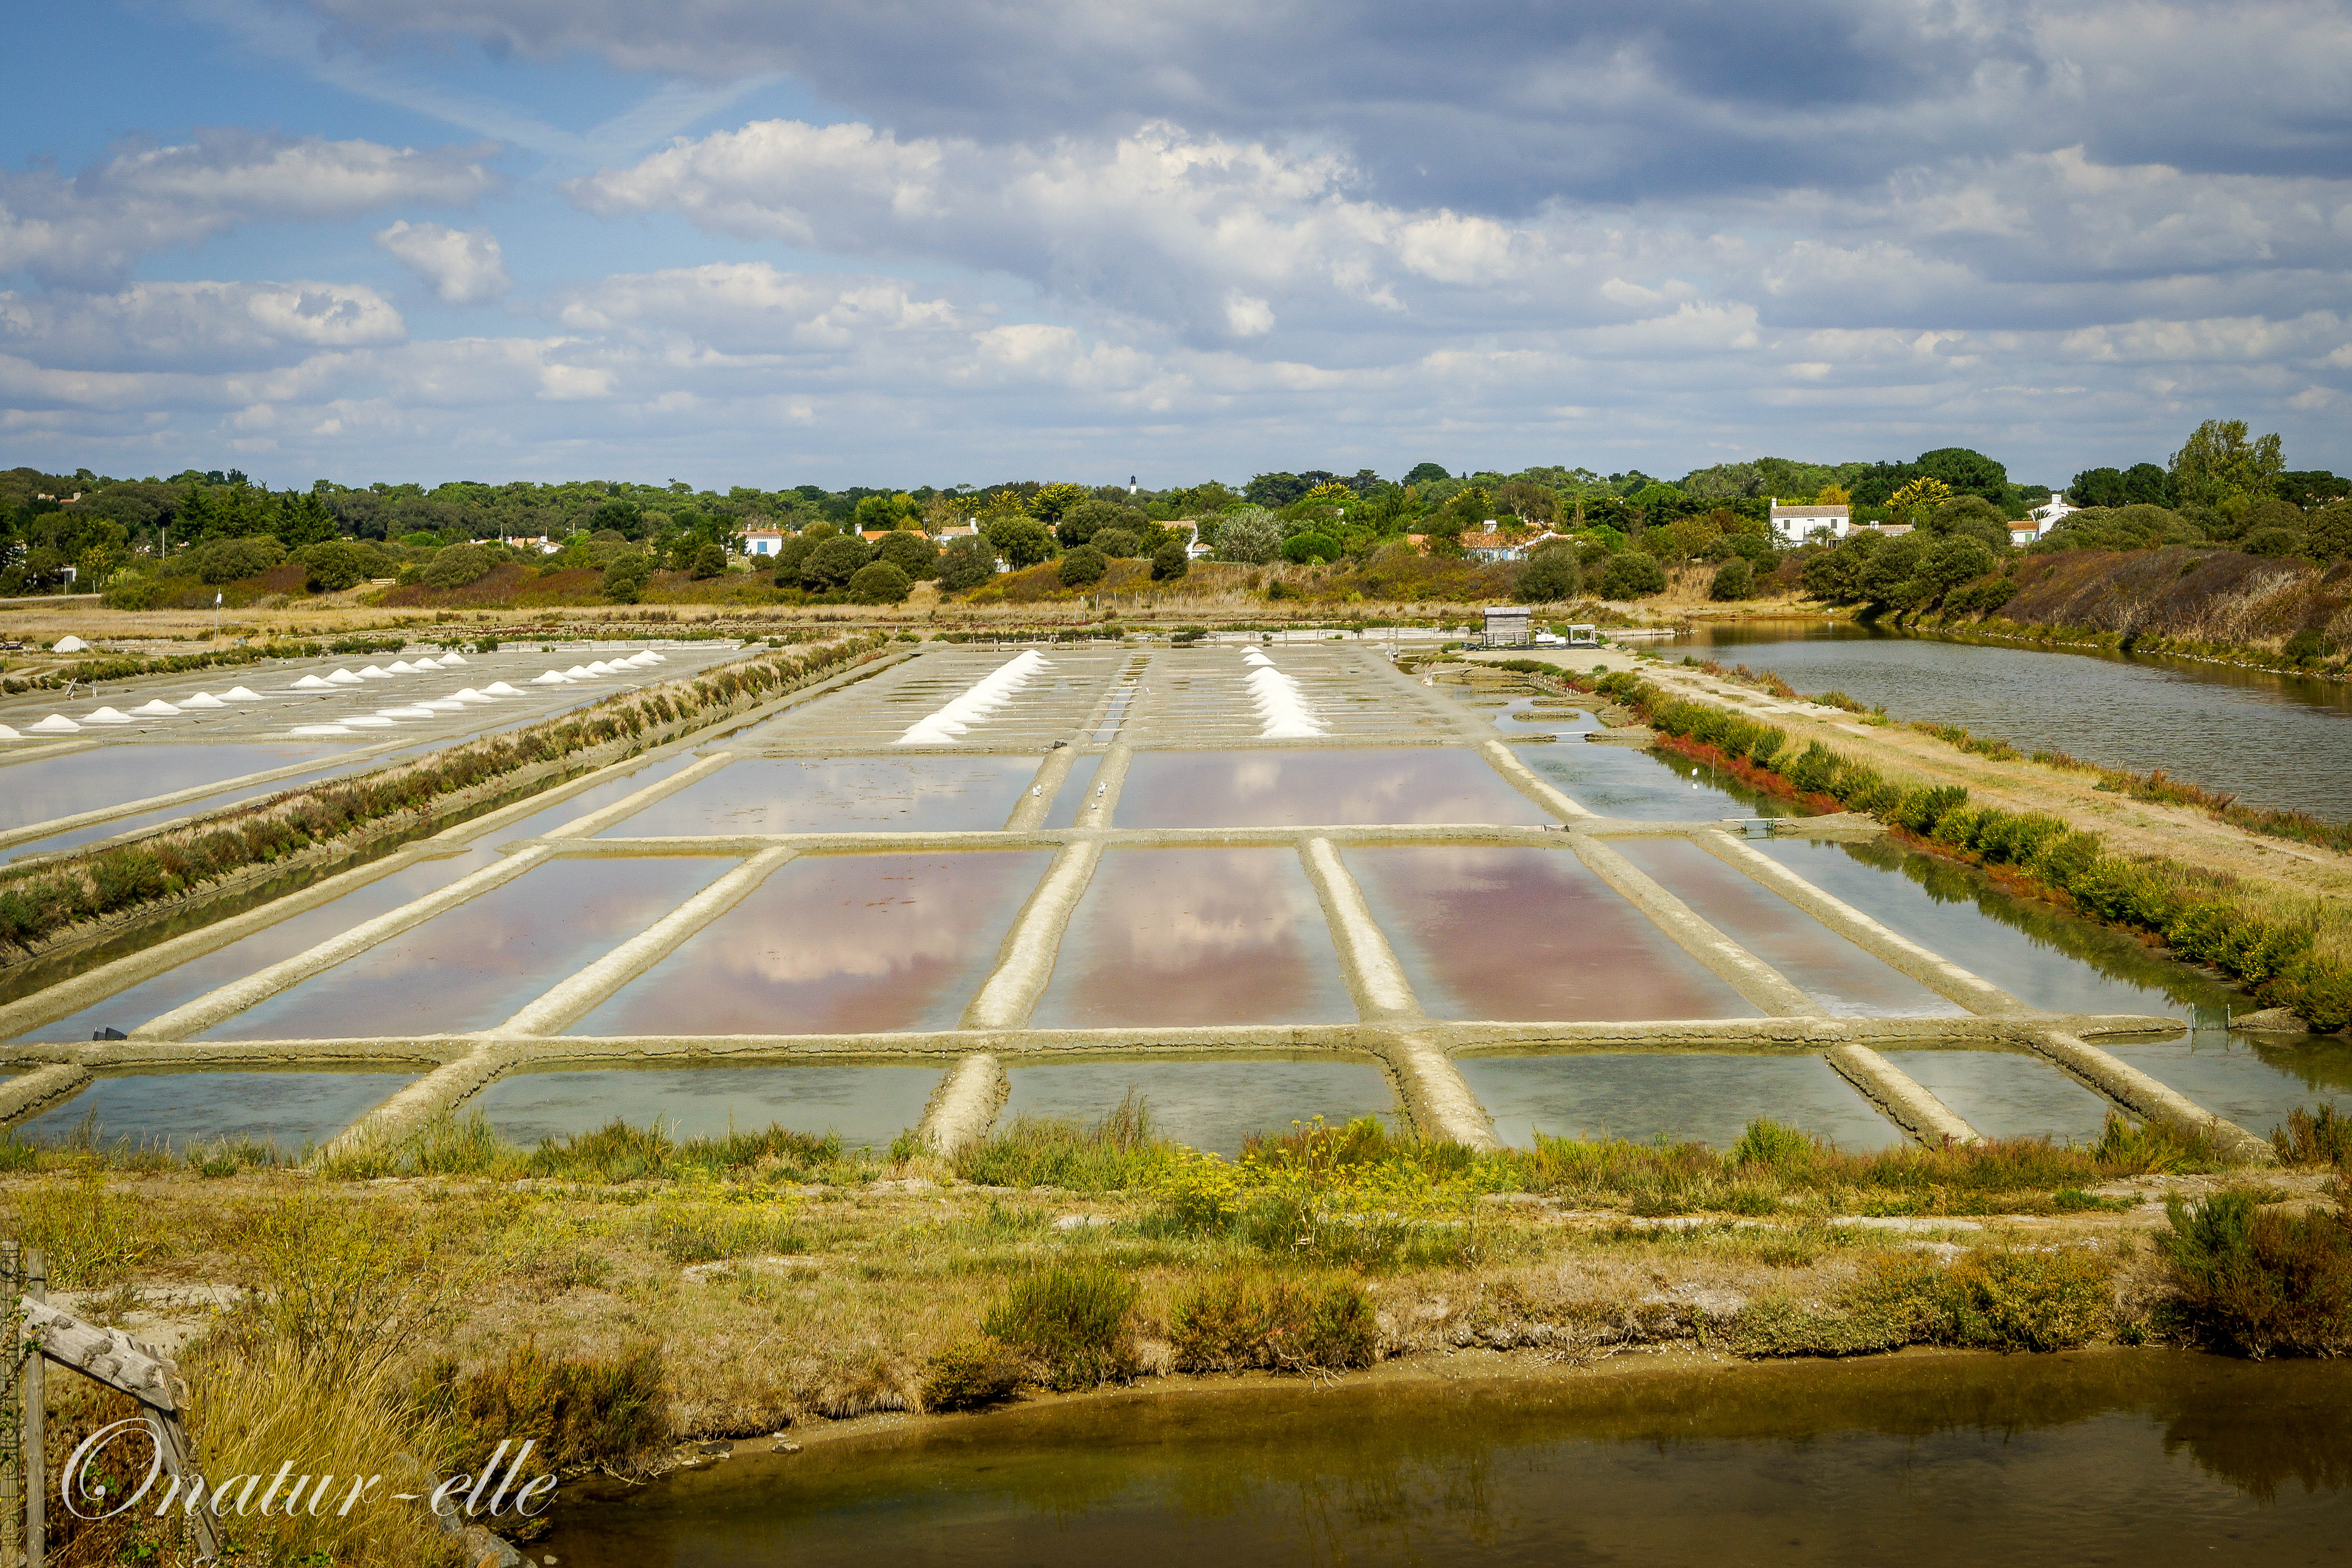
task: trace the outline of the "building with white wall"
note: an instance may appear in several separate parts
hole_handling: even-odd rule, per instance
[[[1789,545],[1801,544],[1820,531],[1833,539],[1843,539],[1852,530],[1851,507],[1843,504],[1824,506],[1784,504],[1774,498],[1770,503],[1769,524],[1779,542]]]

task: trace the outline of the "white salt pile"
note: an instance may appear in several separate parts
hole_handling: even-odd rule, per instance
[[[433,710],[417,705],[407,705],[376,710],[378,716],[392,720],[420,719],[430,719],[436,716]]]
[[[1026,651],[1009,661],[904,731],[897,744],[950,744],[975,724],[984,721],[1007,702],[1040,671],[1053,667],[1034,650]]]
[[[48,733],[78,732],[83,726],[63,715],[54,713],[28,727],[31,731]]]
[[[338,668],[326,677],[326,682],[335,685],[355,685],[362,683],[362,677],[345,668]]]
[[[572,683],[570,677],[551,669],[531,679],[530,684],[539,685],[552,685]]]
[[[160,699],[156,699],[131,710],[134,714],[152,716],[166,716],[179,713],[180,708]]]
[[[293,685],[293,689],[310,690],[329,689],[330,683],[314,673],[299,678]]]
[[[508,697],[527,695],[502,679],[481,689],[486,694]]]
[[[469,662],[455,652],[443,655],[440,661],[443,668],[453,665],[461,666],[466,665]]]
[[[1296,680],[1253,650],[1250,657],[1255,661],[1244,679],[1261,725],[1260,739],[1306,739],[1321,737],[1328,732]]]
[[[188,698],[184,699],[180,704],[181,708],[190,708],[210,710],[225,708],[229,704],[207,692],[200,691]]]
[[[102,724],[107,725],[132,723],[131,717],[110,706],[104,706],[84,717],[83,724]]]
[[[223,694],[226,699],[232,701],[242,701],[261,700],[260,695],[243,686],[238,686]]]

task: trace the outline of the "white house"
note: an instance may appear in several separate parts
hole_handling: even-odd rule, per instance
[[[1785,505],[1774,498],[1770,503],[1769,524],[1776,537],[1784,544],[1800,544],[1818,533],[1825,531],[1831,538],[1843,539],[1852,531],[1851,508],[1847,505]]]
[[[744,554],[748,556],[774,556],[779,553],[782,541],[786,536],[780,531],[772,529],[748,530],[742,534]]]

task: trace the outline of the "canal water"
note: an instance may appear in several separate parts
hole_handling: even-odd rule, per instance
[[[2352,686],[2155,655],[2063,651],[1832,622],[1762,622],[1696,627],[1665,649],[1778,674],[1807,696],[1835,689],[1903,721],[1948,721],[2027,750],[2055,749],[2086,761],[2142,773],[2160,768],[2178,778],[2236,795],[2251,805],[2306,811],[2332,821],[2352,816]]]
[[[2293,1565],[2342,1561],[2352,1503],[2352,1364],[2253,1363],[2145,1350],[2008,1357],[1912,1353],[1864,1362],[1560,1373],[1422,1383],[1358,1373],[1332,1387],[1269,1381],[1039,1405],[883,1429],[779,1456],[764,1439],[738,1444],[736,1457],[625,1491],[571,1482],[554,1531],[531,1550],[571,1568],[690,1568],[740,1563],[1003,1565],[1114,1561],[1128,1568],[1224,1563],[1611,1563],[1746,1565],[2088,1563]]]

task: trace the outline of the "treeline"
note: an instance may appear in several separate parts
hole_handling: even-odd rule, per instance
[[[1159,490],[1024,480],[896,491],[867,487],[698,489],[679,480],[662,487],[618,481],[339,485],[321,479],[307,489],[273,490],[236,470],[185,471],[168,478],[117,479],[83,469],[59,476],[21,467],[0,474],[0,595],[100,586],[137,558],[155,562],[226,539],[273,539],[289,554],[339,540],[413,551],[469,542],[525,540],[572,542],[608,532],[661,560],[677,552],[681,538],[726,547],[745,531],[772,528],[795,535],[820,522],[845,535],[908,528],[929,533],[1017,510],[1043,524],[1060,549],[1059,517],[1080,500],[1122,508],[1141,528],[1259,510],[1354,548],[1412,532],[1448,536],[1491,518],[1514,530],[1600,528],[1623,538],[1683,520],[1710,515],[1760,523],[1771,500],[1851,500],[1860,516],[1874,516],[1906,484],[1926,475],[2016,515],[2047,490],[2012,484],[1998,461],[1963,447],[1927,451],[1912,461],[1818,465],[1772,458],[1695,470],[1677,482],[1633,470],[1609,474],[1559,467],[1454,474],[1435,462],[1420,463],[1392,481],[1367,469],[1344,477],[1324,470],[1260,473],[1237,489],[1217,480]],[[1277,545],[1303,530],[1280,529]]]

